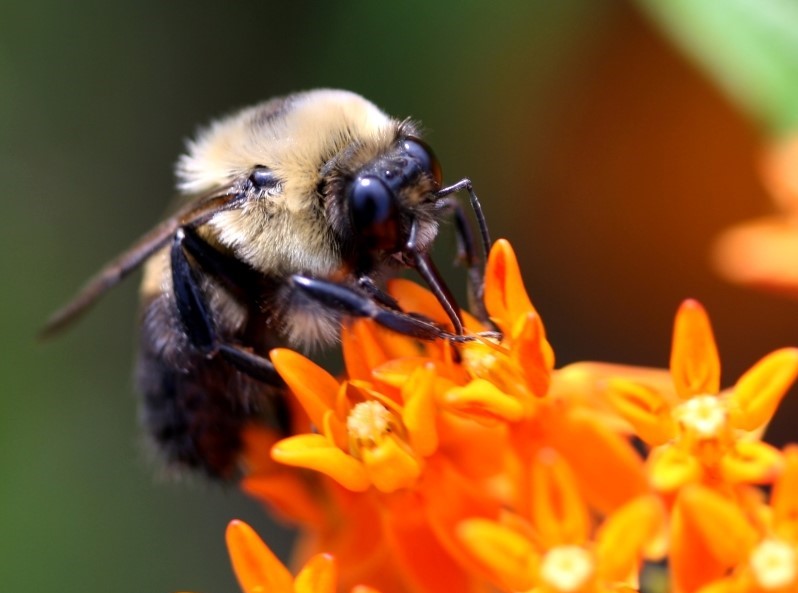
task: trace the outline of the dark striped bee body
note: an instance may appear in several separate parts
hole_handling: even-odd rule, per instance
[[[237,474],[243,427],[249,422],[287,423],[280,394],[283,386],[267,355],[273,346],[287,346],[306,350],[335,342],[343,316],[369,317],[388,328],[419,339],[466,340],[457,306],[428,255],[443,217],[454,213],[463,260],[469,265],[471,289],[479,302],[480,276],[469,230],[462,210],[449,194],[467,188],[482,231],[483,250],[489,243],[479,205],[468,180],[442,188],[441,169],[413,121],[392,119],[362,97],[346,91],[316,90],[274,99],[220,119],[201,132],[178,162],[177,171],[181,205],[176,212],[100,271],[68,305],[53,316],[44,331],[48,335],[68,324],[136,267],[145,266],[141,290],[141,334],[136,376],[143,424],[169,465],[193,468],[214,477],[228,478]],[[383,275],[398,266],[416,269],[435,294],[452,322],[446,329],[418,315],[406,313],[379,287]]]

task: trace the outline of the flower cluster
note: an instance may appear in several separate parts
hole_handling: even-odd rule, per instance
[[[443,340],[424,342],[396,335],[362,319],[344,327],[342,341],[346,372],[341,380],[298,353],[281,349],[272,352],[272,361],[290,389],[295,420],[291,436],[282,438],[256,427],[246,433],[248,474],[241,487],[277,513],[300,526],[302,538],[297,555],[304,567],[294,579],[246,524],[233,521],[228,530],[228,548],[243,591],[430,593],[501,591],[576,593],[638,590],[644,562],[668,560],[671,588],[679,592],[798,591],[798,447],[780,451],[760,441],[762,430],[798,374],[798,349],[778,349],[755,364],[731,389],[721,390],[719,358],[708,316],[699,302],[686,301],[677,312],[669,371],[583,362],[558,369],[541,319],[527,295],[513,250],[505,240],[496,242],[486,263],[484,294],[488,323],[465,315],[465,328],[478,339],[457,346]],[[418,312],[445,326],[448,318],[431,294],[411,282],[396,279],[388,288],[404,309]],[[774,484],[769,501],[757,486]]]

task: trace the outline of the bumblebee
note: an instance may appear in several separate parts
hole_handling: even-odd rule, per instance
[[[490,244],[479,202],[468,179],[444,188],[439,164],[414,121],[393,119],[358,94],[339,90],[315,90],[276,98],[224,117],[198,133],[176,165],[181,204],[175,212],[97,273],[69,304],[53,315],[42,333],[51,335],[73,321],[109,289],[142,264],[140,340],[136,373],[142,423],[169,465],[193,468],[213,477],[228,478],[236,474],[243,428],[248,422],[281,416],[281,381],[268,358],[269,349],[286,345],[306,350],[335,341],[343,316],[367,317],[392,330],[420,339],[466,340],[458,306],[437,271],[429,254],[443,216],[454,215],[460,254],[468,267],[471,299],[480,311],[482,275],[466,215],[451,194],[467,189],[481,231],[483,258]],[[380,279],[392,266],[416,269],[451,318],[450,331],[421,316],[403,311],[380,287]]]

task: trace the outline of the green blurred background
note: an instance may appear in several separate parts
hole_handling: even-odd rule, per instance
[[[0,174],[3,183],[0,390],[0,590],[11,592],[66,591],[124,593],[189,591],[216,593],[237,591],[225,551],[222,532],[229,518],[244,518],[286,553],[289,533],[270,525],[259,507],[235,492],[208,485],[159,480],[139,446],[131,368],[135,340],[136,280],[117,289],[72,332],[48,344],[35,343],[36,328],[99,266],[159,219],[172,193],[172,166],[186,136],[213,116],[279,94],[323,85],[361,92],[392,114],[422,119],[450,182],[469,175],[480,192],[494,236],[510,237],[519,253],[530,293],[540,309],[561,364],[588,359],[666,366],[672,318],[681,299],[695,296],[705,303],[714,321],[728,385],[765,352],[798,342],[798,303],[729,286],[713,276],[706,263],[710,240],[722,227],[770,210],[755,169],[761,143],[756,130],[629,3],[613,0],[484,3],[244,2],[222,4],[184,1],[120,3],[5,2],[0,11]],[[784,404],[770,434],[777,443],[794,438],[793,420],[798,408],[794,396]]]

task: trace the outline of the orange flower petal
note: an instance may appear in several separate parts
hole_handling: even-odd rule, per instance
[[[400,489],[413,486],[423,470],[421,463],[398,438],[388,435],[377,446],[363,448],[361,454],[366,471],[371,483],[381,492],[390,493]]]
[[[229,523],[226,532],[226,541],[233,568],[239,583],[244,593],[261,593],[265,591],[272,593],[294,593],[292,576],[251,527],[242,521],[234,520]]]
[[[324,514],[317,501],[310,493],[307,481],[303,479],[294,472],[283,471],[261,476],[250,476],[243,479],[239,485],[244,492],[266,503],[272,511],[296,523],[309,526],[318,526],[324,519]]]
[[[372,376],[381,382],[396,388],[400,388],[407,382],[409,378],[418,368],[423,367],[427,364],[435,364],[427,357],[414,356],[390,360],[372,369]]]
[[[492,383],[484,379],[474,379],[464,387],[455,387],[447,391],[443,397],[442,405],[450,411],[477,418],[496,419],[510,422],[514,422],[522,419],[524,415],[524,406],[517,398],[503,392]]]
[[[554,365],[554,353],[552,347],[545,338],[542,322],[537,314],[531,312],[518,318],[513,331],[511,352],[513,360],[519,365],[533,394],[537,396],[544,396],[548,391],[551,379],[551,372]]]
[[[699,589],[697,593],[743,593],[736,584],[734,579],[730,578],[726,578],[711,583]]]
[[[774,523],[779,531],[788,531],[794,541],[798,541],[798,445],[793,444],[786,447],[784,451],[784,468],[783,472],[774,485],[771,502],[774,514]]]
[[[315,425],[321,428],[324,413],[334,406],[339,388],[339,382],[325,370],[300,354],[288,349],[279,348],[270,351],[270,358],[277,371],[292,391]]]
[[[334,558],[328,554],[319,554],[312,557],[304,566],[296,576],[294,584],[294,593],[335,593],[337,585],[337,568]]]
[[[401,582],[394,581],[391,591],[435,593],[446,593],[464,591],[469,591],[473,578],[453,556],[450,549],[444,544],[430,523],[426,503],[419,495],[418,490],[404,490],[384,499],[384,511],[382,515],[385,537],[390,547],[390,564],[401,577]],[[372,581],[373,585],[388,589],[388,585]]]
[[[473,342],[465,345],[461,348],[462,365],[468,372],[471,378],[486,380],[505,393],[519,398],[531,400],[533,395],[528,384],[523,367],[528,361],[514,359],[509,351],[503,345],[487,342]]]
[[[720,390],[720,362],[714,337],[709,319],[702,305],[694,300],[685,300],[677,312],[674,329],[670,366],[677,393],[683,399],[702,393],[715,394]]]
[[[612,379],[608,387],[608,396],[609,400],[619,414],[633,426],[636,434],[644,441],[650,445],[655,446],[665,443],[675,436],[675,427],[670,407],[665,399],[656,391],[644,385],[624,379]]]
[[[584,409],[571,409],[547,432],[551,446],[566,459],[580,485],[580,489],[590,505],[606,515],[626,502],[648,491],[642,459],[627,439],[610,429],[601,416]]]
[[[714,265],[723,276],[735,283],[750,285],[787,294],[793,297],[798,296],[798,267],[794,266],[798,258],[798,229],[793,219],[785,216],[773,216],[749,221],[726,230],[717,240],[713,250]]]
[[[641,564],[646,547],[659,536],[665,525],[664,511],[660,501],[652,496],[644,496],[633,500],[618,509],[604,521],[596,536],[596,550],[599,571],[603,580],[610,582],[617,581],[627,581],[631,576],[636,576]]]
[[[434,365],[430,364],[416,369],[402,389],[403,398],[405,403],[402,413],[402,420],[407,430],[410,443],[414,451],[422,457],[426,457],[434,453],[438,446],[437,419],[437,412],[433,389],[436,379]]]
[[[370,485],[369,477],[363,464],[330,443],[328,439],[318,434],[308,434],[289,437],[280,441],[273,446],[271,453],[272,457],[275,461],[287,465],[315,470],[327,475],[349,490],[359,492],[367,490]]]
[[[347,374],[349,379],[371,380],[373,369],[390,360],[410,356],[418,356],[420,351],[415,341],[386,329],[369,320],[363,319],[356,319],[349,323],[344,324],[342,330],[342,348]]]
[[[540,535],[540,540],[546,549],[565,544],[582,545],[588,537],[590,520],[587,507],[583,501],[573,473],[561,456],[551,449],[543,449],[532,463],[530,475],[531,519],[533,525]]]
[[[727,568],[733,567],[745,561],[750,551],[759,539],[756,529],[751,525],[742,509],[728,499],[711,489],[700,485],[689,485],[680,492],[676,504],[682,513],[684,521],[705,544],[715,560],[721,565]]]
[[[457,528],[458,535],[474,556],[493,576],[493,580],[507,590],[525,591],[532,588],[536,562],[538,558],[536,551],[529,540],[515,531],[496,522],[479,519],[472,519],[462,522]]]
[[[524,286],[516,256],[509,242],[503,239],[498,239],[492,246],[486,266],[484,298],[486,309],[505,335],[510,335],[512,329],[516,319],[531,312],[536,312],[528,296]]]
[[[687,486],[677,499],[671,514],[669,562],[673,590],[686,593],[690,593],[726,575],[727,568],[712,552],[706,539],[706,534],[701,531],[700,524],[695,521],[695,517],[701,513],[699,509],[692,508],[695,504],[687,501],[683,495],[697,486]]]
[[[755,430],[769,421],[774,414],[781,400],[798,375],[798,348],[784,348],[771,353],[763,358],[740,378],[731,395],[729,404],[731,421],[734,426],[746,430]]]
[[[672,446],[665,445],[651,452],[648,459],[649,475],[652,487],[660,492],[671,492],[689,483],[698,481],[703,473],[701,465],[695,457],[687,452]]]
[[[782,467],[783,463],[781,452],[773,447],[761,441],[739,441],[734,444],[734,448],[721,458],[721,473],[726,480],[732,483],[770,483],[775,479]]]
[[[675,395],[672,378],[669,370],[598,362],[577,362],[552,371],[552,382],[549,389],[548,398],[566,401],[570,405],[592,410],[595,414],[603,416],[603,423],[617,433],[632,434],[632,427],[618,413],[610,401],[607,393],[610,380],[620,378],[648,386],[653,389],[671,405],[679,402]]]
[[[441,544],[459,565],[465,567],[473,567],[469,570],[472,580],[475,573],[482,574],[473,556],[457,535],[458,526],[466,519],[480,519],[497,520],[501,509],[501,503],[491,496],[480,483],[476,483],[453,467],[443,456],[436,455],[429,458],[427,467],[417,490],[423,494],[423,506],[425,514],[425,522],[432,530]],[[445,591],[462,591],[467,589],[450,587]]]
[[[451,321],[438,300],[430,291],[412,281],[401,278],[393,278],[387,284],[388,291],[398,302],[403,310],[421,314],[427,317],[436,323],[452,331]]]

